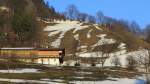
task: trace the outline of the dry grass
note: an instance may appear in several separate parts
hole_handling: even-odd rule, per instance
[[[74,80],[104,80],[108,77],[125,78],[132,78],[136,76],[137,75],[141,75],[139,74],[138,73],[138,72],[134,70],[132,71],[129,70],[124,68],[111,68],[105,67],[104,69],[96,67],[87,68],[77,67],[47,67],[40,65],[36,65],[26,64],[28,65],[24,64],[24,66],[22,63],[22,65],[15,67],[9,67],[12,68],[35,68],[40,69],[41,73],[0,73],[0,78],[17,79],[21,79],[36,80],[45,79],[43,78],[50,79],[61,79],[69,81]],[[1,69],[6,69],[5,67],[3,68],[1,66]],[[83,78],[78,78],[78,77],[82,77]]]

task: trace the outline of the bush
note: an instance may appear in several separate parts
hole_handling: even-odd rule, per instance
[[[136,66],[137,62],[136,61],[132,56],[128,56],[127,58],[128,64],[127,66],[129,70],[134,70]]]
[[[93,67],[97,65],[94,63],[91,64],[92,68]]]
[[[120,58],[116,56],[115,55],[111,61],[112,64],[115,65],[116,68],[121,66]]]
[[[81,64],[76,62],[74,66],[77,66],[75,67],[79,66],[81,66],[79,65]]]

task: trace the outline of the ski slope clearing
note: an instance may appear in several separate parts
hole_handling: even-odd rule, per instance
[[[81,25],[84,23],[80,23],[77,21],[55,21],[57,22],[53,22],[57,24],[52,26],[48,26],[43,30],[46,31],[51,31],[52,34],[52,31],[58,31],[64,33],[72,29],[76,29],[74,30],[74,34],[76,31],[86,28],[90,27],[88,25],[84,26]]]

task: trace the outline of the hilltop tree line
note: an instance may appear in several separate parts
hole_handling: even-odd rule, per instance
[[[114,24],[118,24],[123,26],[123,29],[127,31],[132,33],[134,35],[140,37],[144,39],[149,43],[150,43],[150,25],[148,25],[144,28],[141,28],[137,22],[135,21],[130,22],[126,20],[121,20],[123,19],[118,20],[111,17],[105,16],[100,10],[96,12],[94,16],[89,14],[80,12],[76,6],[74,5],[69,5],[66,9],[62,14],[66,17],[66,19],[72,20],[76,20],[89,23],[96,23],[102,25],[107,24],[105,25],[110,24],[108,25]]]
[[[66,9],[65,13],[64,11],[63,14],[67,19],[74,20],[76,20],[89,23],[105,24],[108,24],[119,23],[125,26],[126,26],[126,30],[130,32],[132,32],[136,34],[142,33],[141,32],[140,26],[136,23],[138,22],[132,21],[134,22],[130,22],[123,20],[118,20],[111,17],[106,16],[102,13],[104,12],[99,11],[98,10],[94,16],[89,14],[80,12],[75,5],[69,5]]]

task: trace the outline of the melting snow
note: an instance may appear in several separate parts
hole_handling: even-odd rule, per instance
[[[76,72],[74,73],[81,74],[94,74],[91,72],[83,72],[79,71],[81,72]]]
[[[89,46],[83,45],[81,46],[79,47],[81,48],[87,48]]]
[[[119,51],[114,53],[111,53],[110,57],[106,60],[104,66],[114,66],[116,65],[112,64],[112,61],[116,55],[118,57],[120,61],[119,61],[122,67],[126,67],[128,65],[127,58],[128,56],[132,56],[134,59],[138,61],[138,60],[143,61],[141,60],[146,61],[144,60],[139,58],[139,56],[145,58],[143,57],[148,57],[148,51],[144,49],[140,50],[129,52],[128,53],[124,51],[120,51],[119,53]],[[120,53],[120,52],[124,52],[125,53]]]
[[[2,6],[1,5],[0,10],[4,11],[3,10],[9,11],[9,8],[5,7],[6,6]]]
[[[45,31],[49,31],[50,32],[49,36],[53,36],[53,35],[58,33],[61,32],[60,36],[53,42],[52,42],[51,46],[55,47],[59,47],[61,42],[61,40],[64,36],[64,34],[68,31],[72,29],[76,29],[72,32],[74,33],[78,30],[86,28],[88,28],[88,26],[82,26],[81,27],[82,23],[80,23],[77,21],[57,21],[53,22],[58,24],[52,26],[48,26],[43,30]]]
[[[49,33],[48,37],[49,36],[53,36],[61,32],[59,31],[56,31]]]
[[[118,47],[120,49],[126,49],[126,44],[125,43],[121,43]]]
[[[71,83],[76,84],[140,84],[137,82],[141,81],[137,79],[121,78],[108,78],[107,80],[99,81],[76,81],[76,80],[68,82],[70,83],[73,84]],[[62,82],[65,80],[55,79],[54,80],[48,79],[35,80],[31,80],[19,79],[12,79],[0,78],[0,81],[8,82],[17,83],[31,83],[46,84],[65,84],[60,82]],[[82,79],[85,77],[74,77],[77,78]]]
[[[126,67],[128,62],[127,61],[127,57],[130,56],[134,57],[135,60],[145,62],[143,61],[148,61],[144,59],[146,59],[147,56],[148,58],[148,54],[149,55],[147,50],[143,49],[139,50],[130,52],[125,51],[127,50],[122,50],[112,53],[109,54],[109,58],[107,59],[106,60],[104,64],[104,66],[116,66],[111,62],[113,61],[115,56],[117,56],[120,61],[119,61],[122,67]],[[96,57],[94,58],[99,57],[102,55],[102,52],[90,52],[88,53],[80,53],[79,56],[80,57],[88,58],[92,57]]]
[[[58,21],[53,23],[59,23],[57,24],[52,26],[48,26],[43,30],[46,31],[55,31],[56,30],[62,32],[67,32],[68,30],[75,29],[74,32],[76,32],[78,30],[89,27],[87,26],[82,26],[81,27],[82,23],[80,23],[77,21],[59,21],[61,22]]]
[[[99,24],[94,24],[95,28],[99,30],[103,30],[97,25]]]
[[[82,84],[136,84],[136,79],[120,78],[121,79],[117,78],[111,78],[111,80],[97,81],[72,81],[69,83]]]
[[[79,46],[77,49],[82,51],[79,51],[83,53],[87,52],[87,50],[88,46],[84,45]]]
[[[80,52],[79,57],[91,58],[89,57],[98,57],[103,53],[99,52],[89,52],[87,53],[81,53]],[[99,54],[99,55],[98,56],[98,54]]]
[[[87,34],[87,38],[91,38],[91,33],[93,29],[92,29],[90,30],[89,30]]]
[[[77,35],[74,35],[75,40],[79,40],[79,34],[75,34]]]
[[[61,43],[61,39],[63,38],[64,34],[65,33],[61,33],[59,37],[53,42],[52,41],[51,46],[56,47],[54,48],[59,48],[59,47]]]
[[[112,39],[108,39],[104,37],[108,36],[105,34],[101,34],[96,36],[101,38],[96,44],[92,45],[93,48],[97,46],[98,46],[106,44],[112,44],[116,42],[116,40]]]
[[[103,39],[108,35],[105,34],[101,34],[96,36],[99,37]]]
[[[13,69],[9,70],[0,70],[0,73],[40,73],[38,69],[32,69],[34,68],[28,69],[30,68],[25,68],[23,69],[17,69],[11,70]]]
[[[56,79],[56,81],[52,80],[32,80],[18,79],[12,79],[0,78],[0,81],[10,82],[17,83],[36,83],[40,84],[38,83],[43,84],[65,84],[63,83],[58,83]],[[54,82],[53,83],[53,81],[54,81]]]

